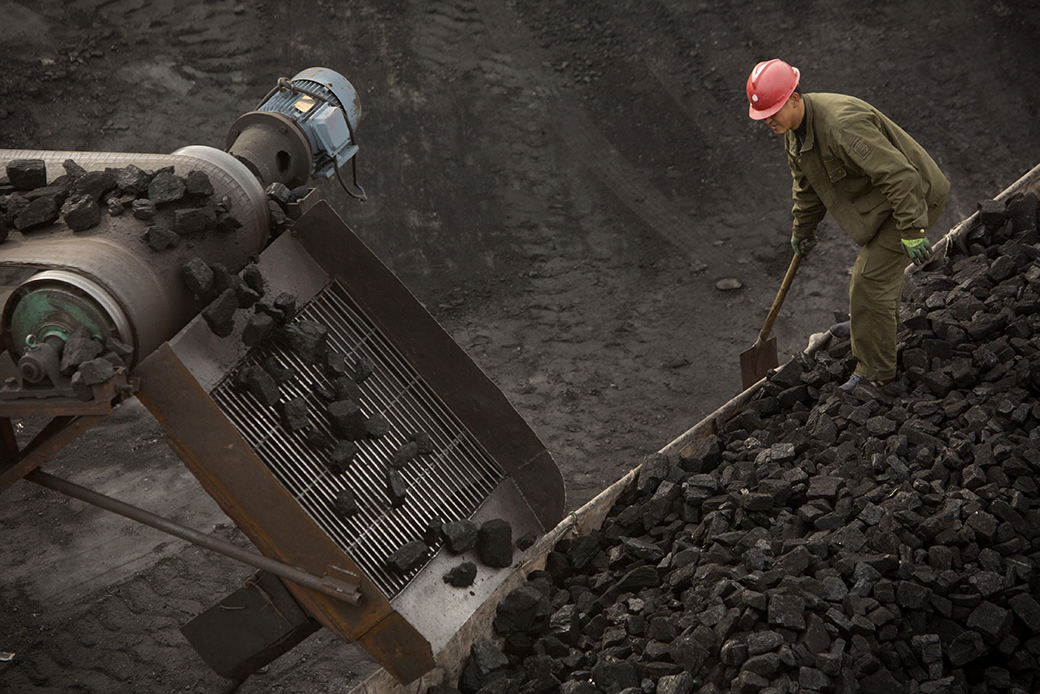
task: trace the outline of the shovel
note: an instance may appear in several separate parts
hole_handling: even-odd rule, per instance
[[[795,276],[797,270],[801,261],[801,255],[795,254],[792,259],[779,291],[767,316],[763,326],[754,345],[740,355],[743,388],[746,390],[766,376],[768,371],[775,368],[779,365],[777,351],[776,338],[769,337],[772,327]]]

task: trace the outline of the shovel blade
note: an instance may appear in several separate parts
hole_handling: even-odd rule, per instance
[[[775,336],[755,345],[740,354],[743,389],[746,390],[765,377],[769,370],[778,367],[777,340]]]

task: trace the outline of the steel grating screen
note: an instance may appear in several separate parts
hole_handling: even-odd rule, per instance
[[[247,366],[259,366],[272,356],[281,367],[294,369],[295,377],[280,386],[282,399],[305,398],[312,426],[321,430],[334,442],[327,413],[328,402],[314,392],[317,383],[332,384],[322,365],[307,364],[278,339],[270,339],[255,349],[213,389],[211,396],[261,461],[323,531],[349,556],[388,599],[397,595],[420,570],[422,565],[403,575],[387,569],[387,559],[405,543],[422,538],[423,531],[436,516],[446,522],[469,518],[506,474],[389,341],[363,313],[342,286],[334,281],[298,312],[292,321],[309,320],[327,327],[329,349],[345,354],[348,365],[365,356],[374,364],[374,373],[361,383],[360,409],[367,418],[379,412],[389,423],[388,434],[356,442],[360,451],[343,475],[332,472],[326,463],[331,448],[317,449],[308,442],[305,430],[293,433],[283,426],[278,409],[261,404],[252,394],[233,385],[236,373]],[[399,508],[392,507],[385,476],[395,453],[417,430],[429,433],[434,445],[433,453],[417,456],[400,470],[408,485],[407,501]],[[351,489],[361,512],[345,518],[335,509],[334,498],[341,489]]]

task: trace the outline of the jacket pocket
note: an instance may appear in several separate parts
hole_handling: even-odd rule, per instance
[[[834,157],[824,157],[822,161],[828,177],[829,181],[833,184],[845,178],[847,174],[847,172],[842,162]]]

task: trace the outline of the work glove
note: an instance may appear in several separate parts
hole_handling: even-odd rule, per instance
[[[814,236],[800,239],[797,237],[792,235],[791,240],[791,245],[795,254],[803,258],[807,258],[812,251],[818,244],[818,239]]]
[[[914,264],[919,265],[923,265],[930,258],[932,251],[930,242],[925,237],[913,239],[902,239],[903,246],[906,253]]]

